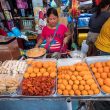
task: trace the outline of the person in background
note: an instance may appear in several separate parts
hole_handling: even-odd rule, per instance
[[[88,55],[89,56],[95,55],[96,53],[95,54],[95,49],[94,42],[96,41],[97,37],[100,32],[101,29],[103,25],[107,20],[110,16],[110,12],[108,12],[109,7],[110,3],[110,0],[102,0],[97,7],[96,11],[91,17],[89,23],[89,29],[88,36],[86,41],[89,46]]]
[[[48,52],[61,52],[62,49],[62,51],[66,50],[67,46],[67,44],[71,38],[71,34],[68,29],[65,25],[59,23],[59,19],[57,10],[54,8],[49,8],[47,11],[47,25],[43,28],[42,32],[41,37],[38,41],[38,44],[37,42],[36,47],[42,46],[47,49]]]
[[[97,39],[95,43],[96,48],[97,52],[96,50],[96,55],[100,55],[98,56],[103,55],[110,55],[110,17],[105,23],[102,28],[99,35],[98,35]]]

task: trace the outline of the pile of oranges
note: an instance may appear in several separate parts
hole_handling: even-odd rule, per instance
[[[110,93],[110,61],[105,61],[107,62],[97,62],[93,64],[90,64],[90,66],[98,82],[101,87],[102,90],[107,93]]]
[[[24,78],[27,78],[32,77],[33,78],[34,77],[47,76],[45,77],[49,76],[53,78],[57,77],[56,76],[56,71],[57,71],[56,67],[56,63],[53,61],[44,61],[46,62],[38,61],[30,61],[28,62],[29,66],[24,74]]]
[[[98,94],[100,91],[97,86],[97,85],[94,80],[91,74],[87,65],[88,64],[81,62],[83,63],[79,63],[69,66],[62,66],[58,67],[58,80],[57,89],[57,93],[61,95],[71,95],[69,96],[78,95],[91,95]]]

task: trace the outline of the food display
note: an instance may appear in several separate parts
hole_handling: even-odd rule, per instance
[[[42,61],[44,60],[38,61],[34,61],[30,60],[27,62],[29,65],[25,73],[24,74],[24,78],[22,84],[22,93],[23,95],[42,96],[46,96],[51,95],[55,92],[56,80],[56,74],[57,76],[56,72],[57,72],[56,66],[56,62],[54,61]]]
[[[45,54],[46,53],[46,49],[44,48],[35,48],[28,50],[26,53],[27,57],[34,58],[39,57]]]
[[[12,60],[8,60],[4,62],[3,62],[1,66],[0,67],[0,74],[13,74],[24,73],[27,67],[27,63],[24,61]]]
[[[97,81],[99,84],[102,90],[106,93],[110,93],[110,60],[108,61],[98,62],[90,64],[90,68],[91,68],[94,74],[96,79],[97,79]]]
[[[7,95],[15,93],[17,93],[18,88],[20,87],[20,83],[21,83],[23,77],[23,73],[24,73],[27,67],[27,63],[24,61],[12,60],[8,60],[4,62],[3,62],[0,67],[0,93],[1,95],[5,95],[5,94]]]
[[[80,96],[81,95],[96,95],[100,93],[100,90],[99,90],[97,85],[90,71],[89,70],[89,69],[86,63],[82,62],[81,62],[74,64],[70,64],[69,66],[64,64],[64,66],[60,66],[60,64],[58,68],[58,73],[57,94],[62,95],[67,95],[65,96],[69,95],[72,96],[76,95]]]
[[[19,88],[21,80],[22,77],[18,74],[17,74],[13,76],[4,74],[0,74],[0,94],[3,95],[9,95],[10,94],[17,93],[17,89]]]

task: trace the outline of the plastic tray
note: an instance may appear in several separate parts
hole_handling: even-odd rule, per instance
[[[67,59],[59,59],[57,65],[58,67],[63,66],[67,66],[75,64],[81,62],[85,62],[85,59],[77,58],[69,58]],[[90,96],[93,97],[91,96],[95,97],[93,96],[98,96],[102,95],[101,92],[99,94],[89,95],[81,95],[78,97],[83,96],[81,97],[85,97],[88,96],[86,97]],[[97,84],[98,88],[99,88],[99,86],[92,73],[91,73],[96,84]],[[58,96],[66,96],[64,95],[60,95],[57,93]],[[76,96],[78,95],[73,95],[73,97]],[[68,94],[67,96],[69,96]],[[89,68],[89,67],[88,66],[88,68]],[[91,71],[90,70],[90,72],[91,72]],[[57,88],[57,87],[56,86],[56,88]],[[101,89],[99,89],[99,90],[100,90]]]
[[[100,62],[104,62],[110,60],[110,56],[96,56],[92,57],[86,57],[85,60],[88,65],[90,69],[92,74],[93,74],[94,78],[96,81],[99,87],[102,92],[107,95],[107,94],[110,95],[110,94],[103,91],[100,86],[97,80],[96,80],[96,76],[95,78],[93,71],[92,73],[92,70],[89,65],[93,63]]]
[[[46,58],[42,59],[34,59],[31,61],[37,61],[35,62],[39,61],[44,62],[51,61],[56,63],[57,65],[57,60],[53,58]],[[48,96],[56,96],[56,85],[57,77],[56,75],[55,82],[55,87],[54,87],[51,95]],[[35,95],[37,96],[32,96],[33,97],[49,97],[47,96],[43,96],[37,95],[39,96]],[[32,97],[28,95],[29,96],[25,95],[22,95],[22,87],[21,89],[21,95],[27,97],[25,96],[30,97]],[[28,67],[30,66],[29,64]],[[56,74],[57,76],[57,71]],[[57,70],[57,67],[56,68]]]

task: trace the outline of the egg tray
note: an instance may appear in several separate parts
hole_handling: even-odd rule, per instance
[[[65,58],[65,59],[60,59],[58,60],[57,67],[60,67],[60,66],[69,66],[80,62],[85,62],[86,64],[85,59],[82,59],[82,58],[69,58],[67,59]],[[76,97],[77,96],[77,97],[96,97],[101,95],[101,91],[99,92],[99,94],[94,94],[94,95],[80,95],[78,96],[78,95],[74,95],[72,97]],[[100,90],[100,86],[98,84],[95,78],[94,78],[94,75],[91,73],[93,78],[99,89]],[[70,95],[61,95],[57,93],[57,91],[56,91],[57,96],[62,96],[65,97],[65,96],[70,96]],[[57,90],[57,85],[56,85],[56,90]],[[57,83],[57,84],[59,84]],[[89,67],[88,67],[89,68]],[[91,71],[90,71],[91,72]]]
[[[92,70],[89,65],[93,63],[100,62],[104,62],[110,60],[110,56],[94,56],[92,57],[86,57],[85,60],[88,65],[89,68],[95,80],[98,85],[99,88],[102,93],[102,94],[106,95],[110,95],[110,94],[103,91],[100,86],[97,80],[96,79],[96,78]]]

